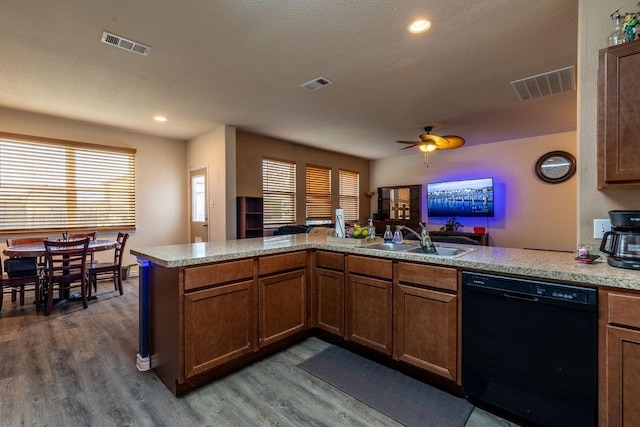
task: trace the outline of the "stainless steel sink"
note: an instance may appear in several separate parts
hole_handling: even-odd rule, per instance
[[[364,246],[368,249],[373,249],[391,251],[404,251],[409,249],[416,248],[421,250],[419,246],[418,247],[414,244],[396,243],[378,243],[368,246]]]
[[[437,256],[450,257],[459,257],[464,255],[475,250],[476,249],[463,249],[457,248],[436,246],[436,253],[425,253],[421,247],[415,247],[411,249],[408,249],[404,252]]]
[[[476,250],[477,249],[465,249],[450,247],[436,246],[436,253],[426,253],[419,245],[415,244],[399,243],[400,244],[392,243],[379,243],[368,246],[365,246],[366,248],[380,250],[396,252],[402,252],[415,254],[419,254],[452,258],[460,257]]]

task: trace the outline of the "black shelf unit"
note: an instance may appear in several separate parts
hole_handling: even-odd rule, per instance
[[[263,218],[264,214],[263,209],[263,199],[260,197],[237,197],[237,239],[243,239],[248,238],[263,237]]]

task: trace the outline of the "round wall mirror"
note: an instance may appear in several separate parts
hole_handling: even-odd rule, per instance
[[[571,178],[576,172],[576,161],[573,155],[564,151],[554,151],[545,154],[538,159],[535,166],[535,172],[537,177],[544,182],[554,184],[556,184],[564,182]]]

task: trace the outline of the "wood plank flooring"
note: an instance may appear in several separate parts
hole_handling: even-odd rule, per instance
[[[358,426],[400,426],[396,422],[300,369],[296,365],[330,345],[316,338],[312,338],[179,398],[174,397],[152,372],[139,372],[134,365],[138,346],[138,300],[137,281],[135,277],[124,282],[125,294],[121,296],[113,291],[109,283],[99,284],[98,293],[99,300],[90,302],[89,308],[84,310],[80,302],[54,309],[49,317],[36,314],[33,305],[29,304],[22,309],[7,298],[0,313],[0,425],[5,426]],[[516,425],[476,408],[467,423],[469,427],[509,426]]]

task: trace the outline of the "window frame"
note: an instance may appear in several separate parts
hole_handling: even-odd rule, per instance
[[[262,186],[263,208],[263,225],[264,229],[271,229],[286,225],[292,225],[296,223],[296,190],[297,168],[296,162],[292,161],[268,157],[262,157]],[[288,176],[269,175],[269,171],[264,168],[267,166],[273,168],[274,172],[278,169],[275,168],[289,169]],[[276,217],[277,206],[279,200],[283,205],[280,209],[287,214]],[[272,182],[264,182],[267,178]],[[287,200],[290,206],[286,206]],[[267,191],[268,186],[272,187]]]
[[[305,217],[306,225],[330,224],[333,220],[332,209],[332,182],[331,178],[332,168],[325,166],[307,164],[305,170],[306,173],[305,178]]]
[[[344,219],[348,222],[355,222],[359,220],[360,212],[360,172],[343,169],[339,169],[339,196],[340,206],[344,211]],[[356,183],[346,182],[349,176],[354,177]],[[345,188],[345,184],[349,184],[349,188]],[[351,191],[347,194],[347,190]]]
[[[135,160],[136,149],[35,136],[0,132],[0,232],[4,234],[16,234],[76,230],[131,230],[136,228],[136,203]]]

